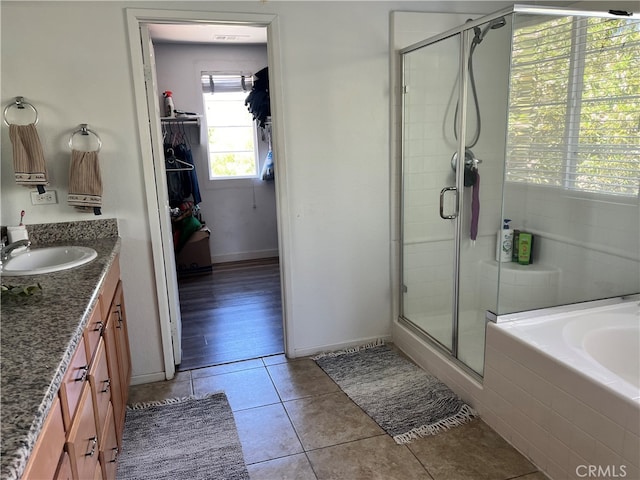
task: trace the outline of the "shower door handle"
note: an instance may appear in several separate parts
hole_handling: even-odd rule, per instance
[[[454,191],[457,197],[457,187],[453,186],[454,187],[446,187],[441,190],[440,195],[439,211],[441,219],[453,219],[457,218],[458,214],[457,207],[458,202],[456,200],[456,212],[452,215],[444,215],[444,196],[447,191]]]

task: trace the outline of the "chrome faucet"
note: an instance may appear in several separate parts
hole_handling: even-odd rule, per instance
[[[31,243],[28,239],[22,239],[4,246],[0,249],[0,266],[8,259],[11,252],[17,248],[24,246],[30,247]]]

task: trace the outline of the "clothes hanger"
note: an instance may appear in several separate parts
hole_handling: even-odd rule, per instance
[[[190,171],[194,169],[194,166],[190,164],[175,157],[174,150],[170,148],[166,150],[170,156],[165,159],[166,163],[173,165],[180,165],[184,167],[175,167],[165,168],[166,172],[185,171]]]

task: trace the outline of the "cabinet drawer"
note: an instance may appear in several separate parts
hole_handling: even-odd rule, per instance
[[[55,480],[73,480],[73,477],[71,465],[70,458],[67,452],[63,452],[55,477]]]
[[[91,395],[91,390],[89,384],[85,383],[78,406],[78,410],[67,437],[66,449],[69,454],[73,474],[76,479],[87,479],[94,478],[94,474],[98,463],[99,453],[98,438],[96,430],[95,420]]]
[[[99,457],[102,468],[103,477],[107,480],[116,480],[117,460],[119,452],[119,447],[116,435],[113,413],[113,409],[110,404],[107,415],[103,431],[102,430],[100,445],[100,457]]]
[[[60,400],[56,397],[52,405],[49,413],[43,425],[42,430],[33,450],[22,478],[27,479],[54,479],[65,442],[65,432],[60,404]]]
[[[100,339],[89,373],[89,383],[91,388],[96,424],[96,430],[99,434],[102,431],[110,402],[111,396],[111,383],[106,358],[104,341]]]
[[[76,350],[72,358],[68,369],[63,378],[59,392],[61,401],[61,406],[65,429],[68,433],[80,398],[83,386],[86,382],[88,371],[88,365],[85,346],[83,341],[80,341]]]
[[[100,299],[96,304],[83,334],[86,352],[87,363],[90,363],[96,350],[99,341],[101,337],[104,326],[103,318],[101,312]]]
[[[107,318],[109,310],[110,310],[113,297],[120,278],[119,254],[114,260],[106,277],[100,293],[100,297],[101,314],[102,318]]]

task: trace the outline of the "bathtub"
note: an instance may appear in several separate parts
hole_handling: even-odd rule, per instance
[[[621,478],[640,479],[640,328],[640,296],[629,297],[499,316],[487,325],[485,365],[482,394],[478,395],[481,413],[487,423],[524,454],[553,480],[579,479],[592,470],[614,472]]]
[[[630,399],[640,399],[640,300],[598,302],[595,307],[588,308],[588,303],[578,310],[567,311],[567,307],[552,309],[530,318],[523,318],[522,314],[506,315],[501,318],[499,327],[509,334],[533,346],[540,351],[584,375],[605,386],[617,394]]]

